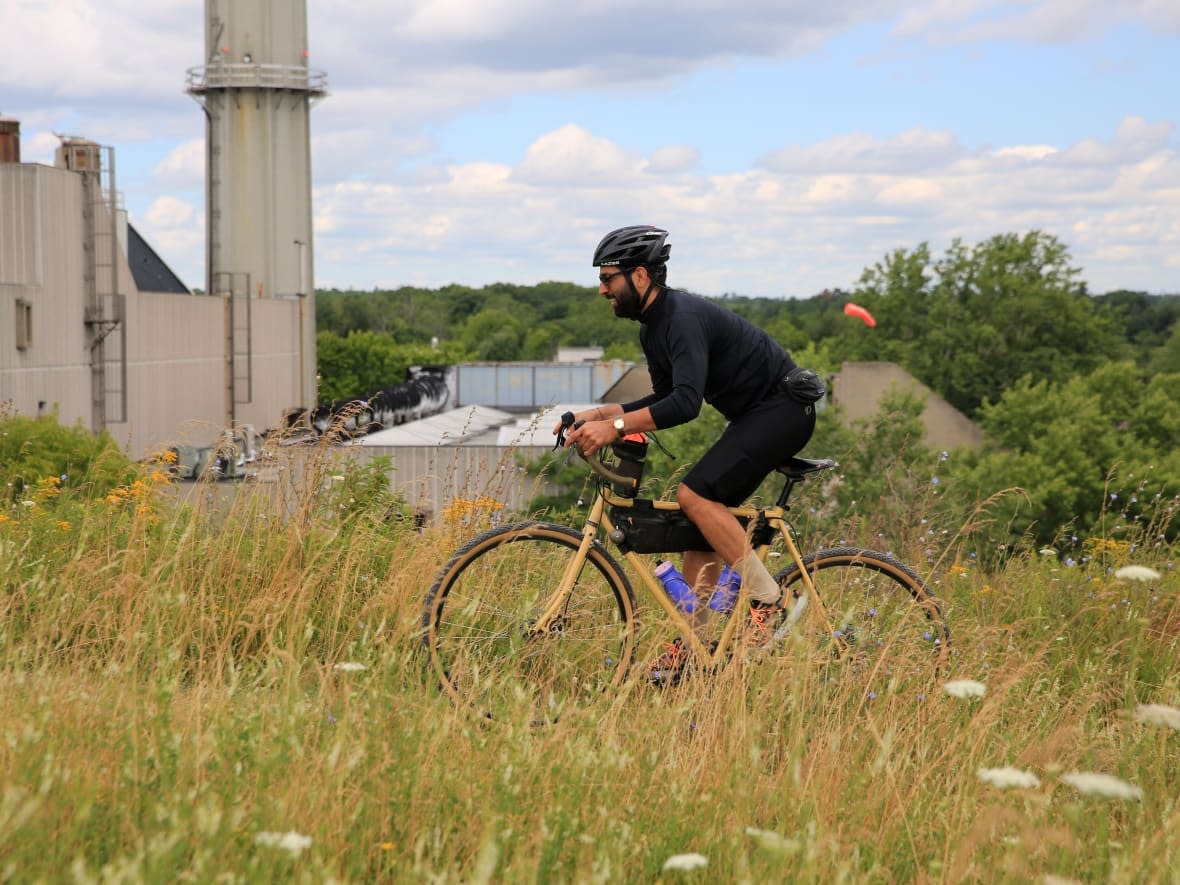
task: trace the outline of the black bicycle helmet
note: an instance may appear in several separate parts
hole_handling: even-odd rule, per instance
[[[608,233],[599,243],[594,253],[593,266],[622,266],[629,267],[663,265],[668,259],[671,246],[666,243],[667,231],[647,224],[620,228]]]

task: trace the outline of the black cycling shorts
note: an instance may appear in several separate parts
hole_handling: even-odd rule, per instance
[[[816,418],[814,404],[802,404],[780,392],[776,392],[749,411],[729,423],[717,441],[683,478],[682,482],[703,498],[733,506],[740,505],[754,492],[769,473],[800,451],[813,435]]]

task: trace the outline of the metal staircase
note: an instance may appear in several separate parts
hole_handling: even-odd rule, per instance
[[[90,143],[74,143],[65,146],[71,154],[70,167],[82,173],[83,192],[83,276],[85,291],[84,321],[90,353],[92,404],[92,428],[96,433],[111,425],[128,421],[126,297],[119,289],[118,195],[115,185],[114,149]]]

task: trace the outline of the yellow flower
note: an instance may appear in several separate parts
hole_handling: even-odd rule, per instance
[[[153,457],[156,461],[167,464],[173,464],[177,462],[177,455],[176,451],[170,449],[160,452],[154,453]]]
[[[395,846],[393,842],[380,842],[378,848],[382,851],[392,851]]]
[[[10,521],[10,517],[6,514],[0,513],[0,525],[6,522]]]
[[[158,484],[168,483],[171,479],[170,475],[162,471],[156,470],[150,476],[151,482]]]
[[[66,520],[59,520],[57,523],[58,528],[63,531],[67,531],[70,530],[71,526],[70,522]]]

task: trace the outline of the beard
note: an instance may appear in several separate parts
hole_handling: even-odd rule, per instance
[[[615,315],[620,318],[639,320],[641,313],[641,300],[635,289],[631,287],[626,291],[621,293],[614,298],[612,305]]]

